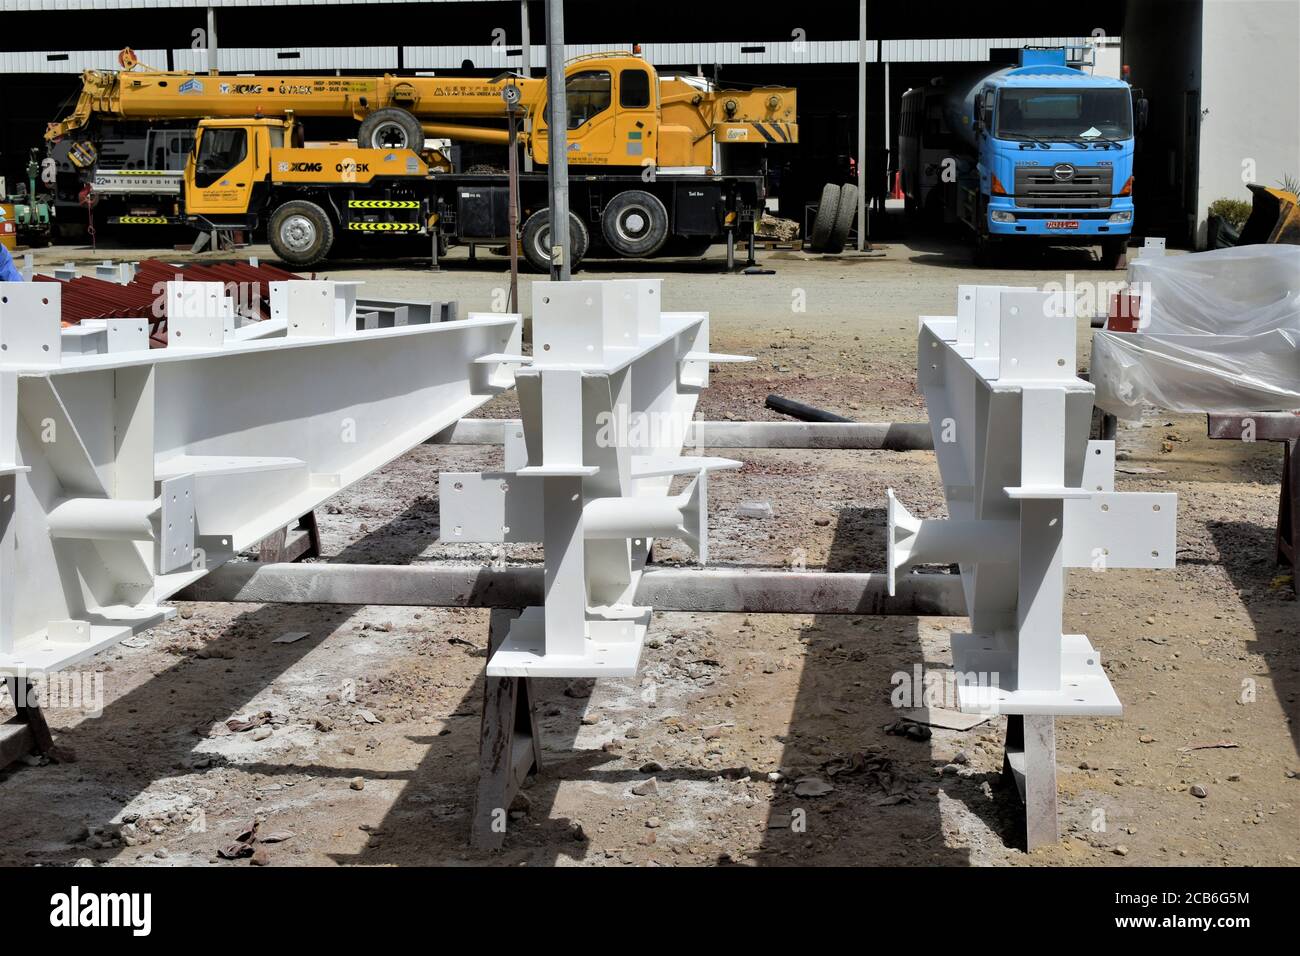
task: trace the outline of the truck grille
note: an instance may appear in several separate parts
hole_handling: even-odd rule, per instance
[[[1059,180],[1054,173],[1055,166],[1021,166],[1016,168],[1014,180],[1014,197],[1016,206],[1029,208],[1044,207],[1081,208],[1110,206],[1113,189],[1113,169],[1105,166],[1073,166],[1073,176],[1064,181]]]

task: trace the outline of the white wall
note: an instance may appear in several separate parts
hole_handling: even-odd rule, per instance
[[[1300,178],[1300,0],[1203,0],[1201,87],[1201,134],[1198,191],[1197,244],[1204,246],[1206,207],[1218,197],[1250,199],[1243,178],[1243,164],[1253,160],[1256,182],[1274,188],[1285,173]]]

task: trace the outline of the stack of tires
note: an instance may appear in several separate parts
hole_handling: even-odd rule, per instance
[[[856,217],[858,202],[858,188],[851,184],[838,185],[831,183],[824,186],[808,239],[808,248],[814,252],[836,254],[843,251]]]

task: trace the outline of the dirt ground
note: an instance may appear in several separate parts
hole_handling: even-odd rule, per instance
[[[1057,720],[1062,841],[1029,855],[1018,848],[1016,796],[1000,783],[1002,721],[916,740],[890,734],[892,675],[951,666],[947,634],[965,619],[657,613],[637,679],[540,684],[545,768],[514,807],[504,849],[488,855],[466,847],[475,780],[488,616],[479,610],[189,603],[138,646],[109,649],[81,666],[104,676],[103,713],[50,710],[56,740],[76,761],[18,765],[0,774],[1,862],[12,865],[249,865],[217,854],[258,819],[269,864],[786,865],[1220,865],[1294,864],[1300,853],[1297,602],[1272,559],[1281,453],[1278,445],[1207,441],[1203,418],[1154,414],[1120,429],[1118,489],[1179,493],[1178,567],[1169,571],[1069,572],[1065,629],[1090,635],[1125,706],[1124,718]],[[763,255],[774,276],[719,275],[716,261],[645,265],[632,273],[596,264],[582,277],[663,274],[665,307],[709,310],[715,350],[755,355],[755,364],[720,366],[700,404],[705,418],[776,419],[762,401],[772,391],[867,421],[925,421],[913,370],[917,315],[953,313],[957,282],[1027,284],[1104,279],[1084,252],[1052,253],[1025,270],[974,270],[962,248],[892,243],[883,259],[812,261],[788,252]],[[883,570],[885,487],[893,486],[914,515],[942,516],[944,504],[932,453],[744,451],[742,471],[715,473],[710,486],[710,548],[716,565],[788,566],[802,555],[811,569]],[[319,511],[326,560],[374,563],[485,562],[490,548],[438,543],[437,472],[497,466],[500,449],[424,444]],[[506,279],[503,260],[483,254],[476,265],[455,257],[436,275],[414,263],[332,269],[325,276],[366,280],[368,294],[459,300],[462,310],[485,310]],[[145,257],[147,252],[43,250],[38,263]],[[231,733],[226,720],[270,712],[262,728]],[[771,518],[741,517],[739,503],[769,501]],[[666,542],[657,560],[690,563],[681,545]],[[537,561],[537,547],[511,546],[510,561]],[[1087,364],[1089,329],[1080,323],[1080,361]],[[507,396],[481,414],[512,415]],[[293,644],[273,641],[291,630],[309,633]]]

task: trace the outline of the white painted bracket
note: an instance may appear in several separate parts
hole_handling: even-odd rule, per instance
[[[545,606],[528,608],[514,623],[487,666],[488,676],[629,676],[635,673],[652,609],[635,605],[632,599],[655,537],[685,540],[702,564],[707,561],[707,473],[741,465],[730,459],[683,455],[684,440],[700,390],[707,385],[709,362],[745,359],[709,352],[707,314],[662,312],[660,279],[533,283],[534,353],[531,363],[512,362],[522,414],[519,437],[506,436],[506,469],[488,473],[444,473],[439,481],[443,541],[452,542],[543,542],[546,557]],[[670,495],[674,477],[689,477],[684,488]]]
[[[1065,569],[1168,568],[1175,563],[1176,495],[1114,492],[1114,442],[1089,441],[1093,387],[1076,376],[1075,321],[1067,305],[1050,293],[1004,287],[960,286],[957,317],[923,317],[918,339],[918,378],[925,394],[950,518],[916,519],[888,492],[888,576],[891,595],[899,572],[920,564],[959,564],[972,624],[971,633],[952,635],[959,704],[964,711],[1033,715],[1070,714],[1118,715],[1122,708],[1087,637],[1061,633]]]

